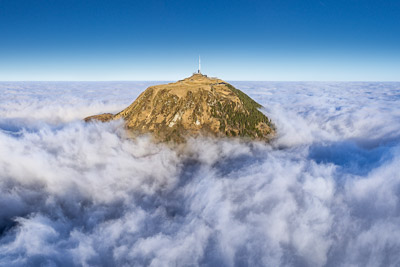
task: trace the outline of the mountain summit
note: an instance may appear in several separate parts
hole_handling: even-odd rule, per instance
[[[103,122],[118,119],[124,119],[126,128],[133,133],[141,134],[150,133],[158,140],[181,142],[188,136],[201,134],[206,135],[232,137],[239,136],[253,139],[268,140],[275,134],[275,127],[267,117],[258,109],[263,107],[241,91],[222,80],[208,77],[200,73],[195,73],[191,77],[172,83],[148,87],[130,106],[116,114],[104,114],[87,117],[85,121],[99,120]]]

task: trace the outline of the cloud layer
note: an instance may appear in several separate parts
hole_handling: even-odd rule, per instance
[[[191,139],[185,149],[175,150],[162,144],[154,144],[145,136],[135,140],[127,140],[120,121],[103,124],[83,124],[79,118],[98,113],[118,111],[131,102],[149,83],[0,83],[0,266],[246,266],[398,266],[400,262],[400,134],[400,83],[274,83],[236,82],[235,86],[242,89],[265,107],[265,111],[277,125],[280,134],[272,144],[246,143],[235,140]]]

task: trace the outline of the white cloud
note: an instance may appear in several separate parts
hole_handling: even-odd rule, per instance
[[[101,266],[146,265],[269,266],[395,266],[399,264],[400,235],[399,224],[400,169],[399,136],[400,128],[399,83],[236,83],[241,88],[262,104],[279,128],[279,136],[270,144],[240,142],[236,140],[191,139],[184,150],[175,150],[167,146],[153,143],[146,137],[130,140],[126,139],[120,122],[84,124],[79,119],[93,113],[117,110],[128,104],[147,84],[113,84],[117,89],[111,92],[112,84],[104,85],[71,83],[43,84],[0,83],[0,153],[0,266]],[[106,86],[97,93],[95,87]]]

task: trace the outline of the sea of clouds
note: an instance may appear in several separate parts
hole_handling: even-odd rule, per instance
[[[152,82],[0,82],[0,266],[400,266],[400,83],[232,82],[264,106],[263,110],[276,124],[279,136],[269,144],[255,142],[247,143],[236,140],[191,139],[183,150],[177,150],[162,144],[155,144],[146,136],[133,140],[127,139],[121,121],[84,124],[81,119],[90,115],[106,112],[118,112],[131,103]]]

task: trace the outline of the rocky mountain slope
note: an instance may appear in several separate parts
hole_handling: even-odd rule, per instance
[[[129,107],[114,115],[109,113],[87,117],[85,121],[99,120],[104,122],[117,119],[124,119],[126,128],[134,134],[140,134],[151,133],[157,140],[181,142],[188,136],[201,134],[206,135],[232,137],[239,136],[253,139],[268,140],[275,134],[275,128],[271,121],[258,109],[262,107],[241,91],[220,79],[207,77],[201,74],[193,74],[192,76],[174,83],[148,87]]]

